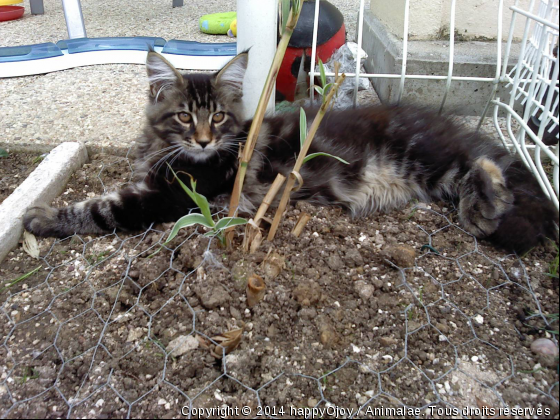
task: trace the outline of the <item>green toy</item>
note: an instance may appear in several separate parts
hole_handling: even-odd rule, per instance
[[[223,13],[208,14],[203,16],[199,19],[199,25],[200,29],[203,33],[224,35],[227,34],[232,22],[237,18],[237,12],[227,12]]]

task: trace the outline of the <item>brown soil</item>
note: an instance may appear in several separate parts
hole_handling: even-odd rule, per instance
[[[558,323],[537,314],[558,314],[558,279],[547,274],[557,251],[552,246],[519,258],[502,252],[460,230],[453,210],[442,204],[423,205],[355,221],[339,210],[299,204],[289,210],[276,239],[251,256],[239,251],[240,235],[232,252],[219,247],[219,241],[202,236],[203,229],[187,228],[170,244],[161,248],[171,225],[157,226],[143,233],[40,240],[41,258],[35,261],[20,248],[11,252],[0,268],[1,289],[10,281],[40,266],[39,271],[0,292],[0,415],[9,418],[111,418],[129,417],[175,418],[192,408],[232,407],[229,417],[242,417],[241,407],[249,407],[254,418],[260,404],[264,415],[288,418],[309,413],[290,410],[314,408],[333,411],[318,413],[324,418],[334,417],[335,408],[362,411],[352,417],[389,417],[389,412],[373,414],[372,409],[414,407],[426,418],[451,417],[451,409],[466,409],[517,407],[548,410],[533,417],[552,418],[558,415],[558,359],[534,355],[529,348],[536,337],[557,337],[544,329],[558,330]],[[73,176],[66,190],[54,203],[59,206],[116,188],[131,178],[128,159],[98,156]],[[241,343],[222,360],[212,355],[216,336],[244,327]],[[252,308],[247,308],[246,278],[255,272],[267,283],[264,298]],[[299,239],[289,234],[302,210],[313,216]],[[480,417],[475,411],[462,417]]]
[[[10,153],[5,157],[0,157],[0,204],[22,183],[33,170],[39,164],[43,157],[42,155],[38,154]]]

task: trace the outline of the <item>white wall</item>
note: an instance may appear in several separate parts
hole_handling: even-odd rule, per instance
[[[459,34],[467,39],[497,39],[498,0],[456,0],[456,13],[455,28]],[[449,29],[451,0],[410,0],[409,27],[409,39],[425,40],[436,39],[449,36]],[[383,22],[392,33],[401,38],[403,36],[405,0],[371,0],[371,11],[379,20]],[[515,0],[504,0],[503,27],[503,40],[507,39],[512,13],[508,6],[515,5]],[[519,16],[514,37],[521,38],[523,31]],[[519,7],[527,9],[531,0],[519,0]]]

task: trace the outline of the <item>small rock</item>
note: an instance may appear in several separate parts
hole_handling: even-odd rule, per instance
[[[399,267],[401,268],[405,268],[414,266],[415,261],[416,253],[415,249],[410,246],[406,245],[396,245],[394,246],[387,247],[383,253],[386,257]]]
[[[364,261],[362,256],[357,248],[351,248],[346,252],[345,257],[345,261],[347,266],[352,268],[355,267],[359,267],[364,265]]]
[[[233,318],[237,319],[241,319],[242,317],[242,316],[239,310],[233,306],[230,306],[230,313]]]
[[[354,288],[355,290],[361,298],[365,301],[369,300],[372,296],[375,290],[374,286],[362,280],[361,280],[354,282]]]
[[[335,252],[328,258],[326,262],[329,267],[334,271],[342,269],[344,265],[342,260],[337,252]]]
[[[414,321],[409,321],[408,324],[408,332],[411,332],[421,327],[422,325],[421,323]]]
[[[285,258],[276,252],[271,253],[273,254],[268,255],[265,259],[262,264],[265,275],[269,278],[272,279],[278,276],[282,271],[285,267]]]
[[[391,337],[381,337],[379,341],[382,346],[387,346],[385,347],[395,344],[397,344],[397,340]]]
[[[128,336],[126,340],[128,342],[132,342],[137,340],[142,337],[144,333],[142,329],[143,328],[136,328],[131,330],[130,329]]]
[[[540,338],[534,341],[533,341],[531,345],[531,349],[535,354],[542,355],[557,357],[559,353],[558,347],[556,345],[552,340],[545,338]]]
[[[308,306],[317,304],[321,298],[322,290],[320,286],[317,282],[313,281],[309,281],[300,283],[293,291],[293,296],[301,306]]]
[[[332,326],[328,324],[324,323],[322,324],[321,324],[319,328],[320,334],[320,340],[322,344],[326,346],[330,346],[334,345],[337,341],[338,340],[336,332]]]
[[[171,351],[170,355],[177,357],[182,355],[192,350],[198,349],[199,342],[194,336],[190,335],[188,336],[180,336],[173,340],[169,343],[166,349],[167,353]]]
[[[212,309],[223,306],[231,299],[231,294],[222,286],[218,284],[208,285],[210,284],[203,284],[205,285],[200,285],[194,290],[202,305],[204,307],[207,309]]]
[[[449,330],[448,326],[442,323],[437,323],[436,322],[435,327],[444,334],[446,334],[450,331]]]

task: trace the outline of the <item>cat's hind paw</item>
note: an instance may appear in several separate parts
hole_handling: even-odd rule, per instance
[[[37,236],[44,237],[57,237],[68,236],[61,233],[58,217],[58,210],[46,205],[40,205],[28,209],[24,215],[23,222],[25,229]]]
[[[512,209],[514,200],[513,193],[508,189],[501,169],[490,159],[483,157],[477,160],[462,181],[460,187],[460,193],[459,216],[465,228],[477,237],[482,238],[489,236],[497,230],[501,222],[502,216]]]

